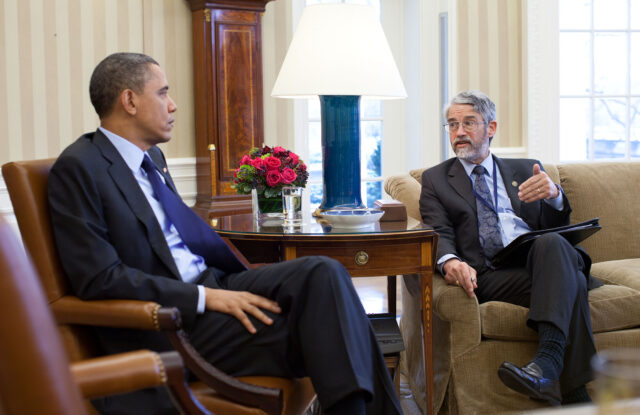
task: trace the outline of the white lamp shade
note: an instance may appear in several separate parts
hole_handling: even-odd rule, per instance
[[[404,98],[407,94],[380,23],[373,8],[368,6],[344,4],[317,4],[305,8],[273,89],[272,96],[286,98],[300,98],[321,95],[350,95],[381,99]]]

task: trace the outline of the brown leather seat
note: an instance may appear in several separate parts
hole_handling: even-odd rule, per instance
[[[186,387],[182,360],[177,352],[159,353],[147,351],[132,352],[78,362],[70,364],[34,269],[14,232],[0,216],[0,312],[3,317],[0,322],[0,413],[7,415],[37,414],[42,415],[89,414],[89,410],[82,398],[94,398],[166,384],[180,408],[186,414],[210,414],[197,402],[193,401],[192,396]]]
[[[235,378],[225,374],[203,360],[188,342],[187,337],[183,331],[178,310],[161,307],[158,303],[126,300],[83,301],[72,295],[57,254],[48,211],[47,186],[49,172],[55,159],[12,162],[2,165],[2,171],[12,203],[25,246],[32,256],[43,286],[47,299],[57,321],[68,353],[72,361],[95,356],[97,351],[86,325],[134,328],[146,330],[162,330],[166,332],[175,348],[179,351],[187,367],[203,382],[193,385],[197,397],[213,412],[235,414],[303,414],[314,399],[315,394],[309,378],[291,379],[264,377]]]

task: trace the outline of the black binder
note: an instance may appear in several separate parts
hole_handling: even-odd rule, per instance
[[[387,355],[401,352],[405,349],[402,337],[395,316],[391,314],[368,314],[369,319],[373,327],[377,341],[382,351],[383,355]]]
[[[497,268],[509,265],[518,265],[524,263],[529,249],[533,241],[540,236],[547,233],[554,232],[558,233],[567,239],[572,245],[576,245],[602,228],[598,222],[600,218],[595,218],[586,221],[570,225],[529,232],[520,235],[495,255],[491,260],[491,265]]]

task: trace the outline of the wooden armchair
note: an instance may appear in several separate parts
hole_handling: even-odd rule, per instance
[[[70,365],[34,269],[12,229],[0,217],[0,312],[3,317],[0,321],[0,359],[0,413],[7,415],[38,414],[42,415],[89,414],[82,397],[88,399],[162,385],[167,386],[178,408],[185,414],[210,414],[194,398],[186,385],[182,360],[177,352],[159,353],[148,351],[139,351],[76,362]]]
[[[289,379],[263,376],[235,378],[225,374],[204,360],[191,345],[182,327],[179,311],[174,308],[161,307],[158,303],[129,300],[82,301],[71,294],[69,283],[60,264],[52,232],[48,209],[47,188],[49,172],[55,159],[40,160],[8,163],[2,166],[2,171],[26,249],[31,253],[49,304],[57,322],[71,361],[95,356],[96,349],[87,326],[99,326],[162,331],[168,336],[174,348],[179,352],[188,368],[200,381],[189,385],[200,402],[211,411],[226,414],[302,414],[310,405],[316,395],[309,379]]]

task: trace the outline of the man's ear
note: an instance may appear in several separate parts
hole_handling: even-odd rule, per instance
[[[136,114],[137,110],[137,106],[136,97],[135,93],[130,89],[124,89],[120,95],[120,103],[125,111],[132,116]]]
[[[497,121],[495,120],[489,122],[487,132],[488,137],[493,138],[497,130]]]

